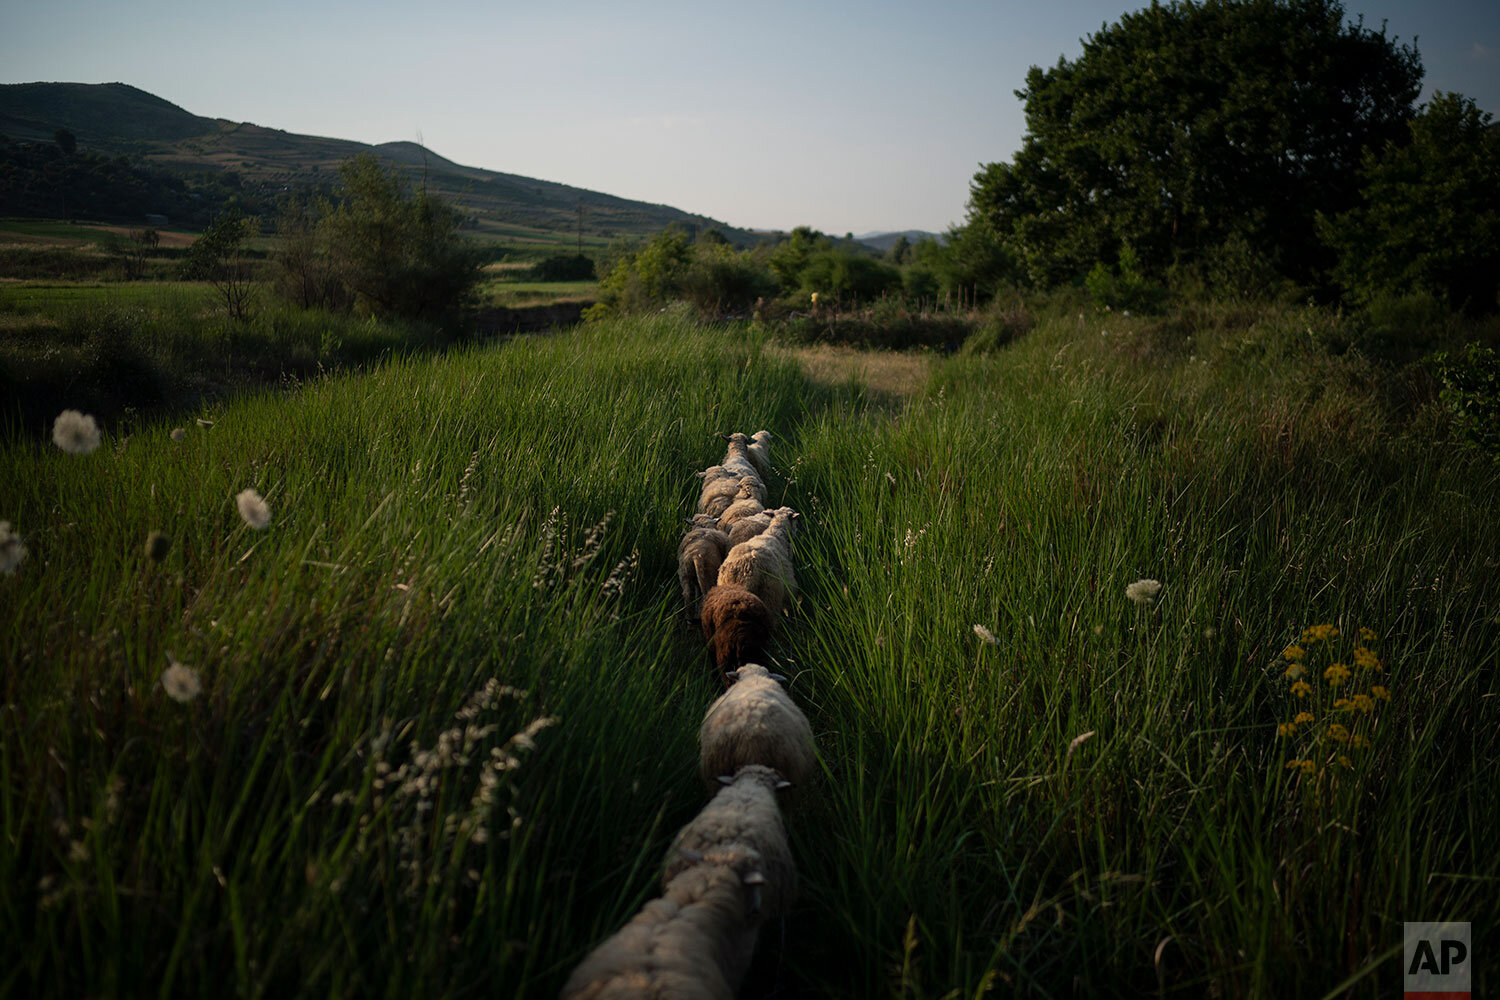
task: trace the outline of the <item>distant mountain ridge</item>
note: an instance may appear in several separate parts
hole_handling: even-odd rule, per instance
[[[275,193],[301,184],[324,185],[334,180],[339,162],[363,152],[372,153],[426,182],[429,190],[460,205],[476,235],[510,243],[554,243],[580,234],[593,244],[619,237],[647,236],[675,223],[693,232],[716,228],[738,246],[754,245],[754,235],[709,217],[548,181],[457,164],[415,143],[398,141],[375,145],[334,138],[300,135],[262,126],[199,116],[130,84],[26,83],[0,85],[0,133],[17,140],[49,143],[58,127],[73,133],[81,150],[133,157],[167,169],[185,171],[229,170],[262,192]]]
[[[890,250],[900,238],[905,237],[912,245],[925,239],[931,239],[942,243],[945,239],[943,234],[913,229],[901,231],[878,231],[855,236],[856,241],[884,252]]]

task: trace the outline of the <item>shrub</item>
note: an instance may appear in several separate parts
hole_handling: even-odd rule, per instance
[[[1148,280],[1140,270],[1137,254],[1131,246],[1127,244],[1121,247],[1117,266],[1111,269],[1102,262],[1097,263],[1085,279],[1085,286],[1096,304],[1102,308],[1129,310],[1144,313],[1159,312],[1167,300],[1167,292],[1165,288]]]
[[[571,255],[555,255],[549,256],[538,262],[530,269],[529,276],[531,280],[552,282],[593,280],[597,277],[594,259],[580,253]]]
[[[1500,354],[1491,348],[1471,342],[1460,351],[1451,354],[1444,352],[1432,355],[1429,364],[1442,385],[1440,397],[1452,413],[1458,429],[1468,440],[1496,459],[1500,461]]]

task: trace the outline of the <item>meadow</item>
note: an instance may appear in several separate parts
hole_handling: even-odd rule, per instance
[[[825,774],[798,794],[789,827],[803,888],[793,916],[766,929],[745,995],[972,997],[985,995],[1385,996],[1397,990],[1402,920],[1472,920],[1477,955],[1498,946],[1500,857],[1482,844],[1499,819],[1496,665],[1500,665],[1500,469],[1452,437],[1430,381],[1322,346],[1339,335],[1337,315],[1303,307],[1216,305],[1145,319],[1053,306],[999,350],[964,355],[806,352],[754,324],[703,324],[681,311],[382,363],[139,423],[79,456],[32,437],[0,443],[0,508],[30,552],[0,583],[4,670],[0,735],[0,993],[30,995],[551,996],[581,956],[651,897],[669,836],[701,806],[694,735],[717,686],[700,638],[683,622],[673,557],[701,470],[722,453],[719,431],[776,432],[772,495],[804,513],[796,548],[802,593],[774,656],[816,731]],[[196,698],[171,698],[162,674],[180,662],[202,681]],[[271,523],[256,531],[235,510],[242,489],[265,496]]]

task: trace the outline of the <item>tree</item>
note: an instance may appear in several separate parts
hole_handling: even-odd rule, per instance
[[[1081,56],[1045,71],[1033,66],[1017,95],[1025,102],[1027,132],[1012,162],[983,166],[971,185],[970,220],[983,219],[1018,252],[1034,281],[1048,285],[1074,280],[1100,260],[1113,261],[1121,245],[1133,246],[1148,272],[1199,257],[1233,237],[1243,238],[1258,252],[1277,257],[1290,276],[1307,280],[1329,263],[1313,234],[1317,210],[1347,210],[1357,198],[1355,173],[1363,150],[1398,139],[1419,89],[1422,72],[1417,50],[1346,20],[1338,0],[1183,0],[1130,13],[1085,39]]]
[[[255,221],[232,210],[221,214],[189,247],[184,269],[184,278],[209,282],[226,306],[229,316],[237,322],[249,319],[249,303],[252,289],[250,265],[244,254],[244,244],[256,231]]]
[[[66,128],[59,127],[54,132],[53,138],[55,143],[65,156],[71,156],[75,153],[77,144],[75,135]]]
[[[463,216],[457,209],[424,191],[412,195],[404,176],[369,154],[361,154],[341,164],[340,175],[344,185],[344,200],[317,224],[317,245],[331,256],[332,270],[357,302],[376,315],[450,322],[468,301],[480,277],[480,258],[476,247],[461,236]]]
[[[1333,274],[1353,302],[1367,304],[1377,297],[1422,293],[1448,305],[1475,313],[1495,309],[1500,288],[1500,139],[1490,115],[1479,110],[1474,101],[1452,93],[1438,93],[1409,124],[1410,142],[1370,152],[1363,161],[1361,204],[1336,216],[1324,214],[1319,219],[1320,235],[1339,255]]]

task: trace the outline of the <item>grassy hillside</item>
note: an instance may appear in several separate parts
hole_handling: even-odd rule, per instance
[[[1168,321],[1052,314],[1000,354],[924,362],[930,377],[910,394],[813,379],[751,327],[701,327],[670,315],[416,361],[215,407],[177,441],[148,425],[80,457],[34,442],[0,449],[3,510],[31,553],[0,585],[4,721],[0,731],[0,881],[0,992],[40,995],[237,992],[246,995],[551,996],[581,955],[650,896],[666,840],[700,805],[693,734],[716,688],[699,640],[680,624],[673,552],[701,470],[721,452],[714,431],[768,427],[778,432],[771,494],[805,513],[797,546],[802,602],[775,655],[815,726],[826,771],[790,821],[803,898],[784,926],[767,926],[748,995],[1129,995],[1321,996],[1349,980],[1356,997],[1395,991],[1403,920],[1472,919],[1477,949],[1494,950],[1500,863],[1483,841],[1500,816],[1496,787],[1500,585],[1495,468],[1448,444],[1426,391],[1310,345],[1321,313],[1280,309],[1207,309]],[[160,682],[174,661],[198,672],[202,695],[178,704]],[[233,497],[247,487],[266,496],[272,521],[258,532],[239,519]],[[1372,691],[1376,677],[1391,699],[1343,713],[1334,697]],[[1321,673],[1333,655],[1359,670],[1337,690]],[[1127,585],[1149,576],[1163,585],[1150,604],[1127,599]],[[172,539],[159,563],[143,547],[153,529]],[[1278,737],[1278,726],[1311,707],[1319,719]],[[1288,651],[1310,625],[1341,632]],[[1292,694],[1291,664],[1313,682],[1305,699]],[[1341,718],[1362,746],[1332,737]]]
[[[754,236],[707,217],[543,180],[459,165],[408,141],[371,145],[348,140],[295,134],[265,126],[198,117],[155,96],[124,84],[95,85],[39,83],[0,85],[0,135],[50,143],[56,127],[73,130],[82,151],[129,155],[175,172],[232,171],[246,187],[271,200],[289,186],[333,184],[339,162],[366,151],[398,165],[435,192],[463,206],[475,235],[497,240],[544,245],[574,245],[582,217],[582,235],[593,246],[618,238],[650,235],[674,223],[689,229],[719,228],[734,242],[751,246]]]

